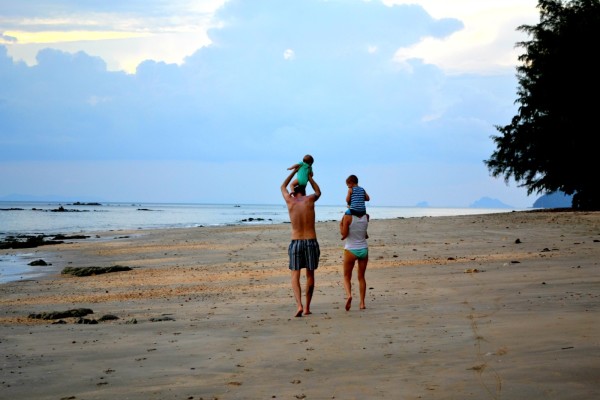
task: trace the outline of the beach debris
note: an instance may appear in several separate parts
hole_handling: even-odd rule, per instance
[[[102,322],[104,321],[117,320],[120,318],[116,316],[111,314],[105,314],[107,315],[103,315],[100,319],[99,317],[98,321]]]
[[[515,244],[521,244],[522,243],[520,239],[518,238],[515,240]]]
[[[52,320],[64,318],[81,317],[91,314],[93,314],[93,310],[85,308],[80,308],[76,309],[72,309],[65,311],[55,311],[49,312],[35,313],[29,314],[28,318],[35,319]]]
[[[521,261],[513,260],[509,262],[512,264],[519,264],[520,262]]]
[[[78,324],[98,324],[98,321],[94,319],[80,318],[75,322]]]
[[[468,370],[481,371],[486,370],[484,369],[488,366],[485,364],[479,364],[481,365],[476,365],[472,367],[467,369]]]
[[[464,270],[464,273],[476,273],[483,272],[485,271],[475,268],[469,268]]]
[[[91,267],[65,267],[61,272],[61,274],[67,274],[80,277],[96,275],[116,272],[129,271],[133,268],[126,266],[114,265],[116,266],[104,267],[93,266]]]
[[[45,261],[43,259],[40,259],[33,261],[27,264],[30,266],[47,266],[52,264],[49,264]]]
[[[174,321],[176,320],[172,317],[166,316],[163,316],[159,317],[153,317],[148,320],[151,322],[155,322],[170,321]]]

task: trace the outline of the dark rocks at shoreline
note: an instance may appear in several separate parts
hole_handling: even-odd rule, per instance
[[[97,320],[100,322],[116,320],[119,320],[119,317],[116,316],[111,314],[108,314],[104,315],[100,318]]]
[[[68,209],[66,209],[62,206],[59,206],[59,207],[60,208],[48,210],[51,212],[89,212],[89,210]]]
[[[94,319],[80,318],[75,322],[78,324],[98,324],[98,321]]]
[[[242,218],[241,222],[256,222],[265,221],[265,219],[263,218],[257,218],[249,217],[251,218],[243,219]],[[272,219],[268,219],[268,221],[272,221]]]
[[[80,206],[102,206],[102,204],[98,202],[76,202],[71,204],[71,205]]]
[[[61,272],[61,274],[67,274],[80,277],[98,275],[108,273],[127,271],[133,270],[131,267],[125,266],[116,265],[109,267],[99,267],[95,266],[89,267],[65,267]]]
[[[100,322],[119,320],[119,317],[109,314],[104,315],[97,320],[95,319],[83,318],[90,314],[94,314],[93,310],[86,308],[79,308],[77,309],[72,309],[64,311],[57,311],[37,313],[32,313],[28,315],[28,318],[33,319],[54,320],[53,324],[67,324],[62,318],[77,318],[73,323],[80,324],[97,324]]]
[[[73,322],[76,324],[97,324],[101,322],[119,320],[120,318],[114,315],[108,314],[107,314],[97,319],[93,319],[80,317],[76,320]],[[67,324],[67,322],[62,319],[58,319],[60,320],[56,320],[51,324]]]
[[[31,208],[32,211],[47,212],[89,212],[90,210],[67,209],[65,209],[62,205],[55,209],[40,209],[35,207]],[[16,209],[6,209],[9,210],[18,210]]]
[[[0,211],[24,211],[24,209],[22,208],[0,208]]]
[[[30,266],[44,266],[53,265],[48,263],[42,259],[38,259],[38,260],[33,261],[27,264]]]
[[[55,311],[49,312],[35,313],[29,314],[28,318],[34,319],[53,320],[64,318],[83,317],[93,313],[93,310],[85,308],[79,308],[77,309],[73,309],[65,311]]]
[[[65,240],[72,240],[87,239],[91,236],[81,235],[62,235],[64,234],[50,235],[39,234],[37,235],[29,235],[7,236],[4,241],[0,241],[0,249],[17,249],[32,248],[47,245],[63,244]],[[46,238],[51,238],[50,240],[46,240]]]
[[[54,236],[53,240],[72,240],[87,239],[91,236],[83,235],[68,235],[58,234]]]
[[[65,242],[61,240],[46,240],[47,235],[20,235],[16,237],[12,236],[7,236],[5,241],[0,241],[0,249],[13,249],[34,248],[39,246],[48,245],[61,244]]]

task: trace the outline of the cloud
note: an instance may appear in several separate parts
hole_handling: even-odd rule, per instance
[[[405,65],[406,61],[412,59],[419,59],[427,63],[436,65],[447,73],[455,74],[470,73],[485,73],[490,74],[501,73],[514,69],[519,54],[513,45],[522,39],[522,33],[516,31],[516,27],[525,24],[534,24],[538,21],[537,0],[498,0],[494,1],[458,0],[450,2],[443,2],[435,0],[423,0],[418,2],[435,18],[452,17],[459,19],[465,27],[444,37],[425,36],[418,42],[398,49],[395,55],[396,61]],[[414,2],[406,0],[385,0],[389,6]]]
[[[85,42],[98,50],[104,46],[107,57],[76,49],[84,42],[63,42],[60,49],[39,46],[34,63],[24,64],[9,51],[9,45],[0,46],[0,99],[0,159],[7,163],[85,164],[91,166],[140,163],[162,169],[166,165],[224,165],[219,183],[239,188],[239,179],[260,179],[261,171],[253,171],[253,165],[260,165],[274,177],[306,153],[315,155],[315,172],[321,181],[335,188],[350,172],[364,175],[382,205],[400,200],[398,189],[390,190],[390,182],[428,182],[438,189],[428,189],[429,195],[440,196],[463,183],[466,176],[487,176],[482,160],[494,151],[489,136],[495,133],[494,125],[509,121],[514,111],[515,70],[490,74],[454,74],[415,53],[425,40],[448,41],[469,28],[467,23],[455,17],[434,17],[419,5],[386,5],[379,2],[306,0],[301,2],[231,0],[220,7],[203,33],[185,40],[179,33],[156,33],[163,29],[178,30],[170,18],[186,20],[181,11],[192,3],[173,2],[180,8],[165,15],[166,1],[144,15],[142,2],[123,2],[119,9],[86,9],[83,15],[118,15],[119,26],[128,26],[127,32],[142,32],[140,21],[160,21],[146,29],[150,36]],[[474,183],[473,190],[453,193],[452,205],[460,202],[458,196],[471,196],[462,203],[469,204],[485,194]],[[415,185],[409,205],[424,200],[435,206],[437,201],[426,197],[423,188]],[[122,62],[129,49],[128,73],[110,66]],[[65,8],[48,12],[55,22],[72,3],[62,2]],[[402,62],[398,63],[398,49],[408,49]],[[107,18],[99,20],[98,26],[106,27]],[[324,199],[336,200],[333,193],[324,195]],[[443,171],[447,176],[433,179]]]
[[[287,60],[293,60],[295,57],[295,52],[291,49],[286,49],[283,54],[284,59]]]

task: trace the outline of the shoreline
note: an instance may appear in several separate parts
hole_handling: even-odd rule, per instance
[[[228,223],[209,225],[152,227],[142,228],[99,229],[95,230],[78,230],[55,233],[41,232],[16,234],[21,239],[40,237],[47,238],[51,241],[58,236],[88,236],[84,239],[77,239],[67,238],[65,243],[93,242],[128,238],[133,235],[141,236],[147,232],[201,229],[249,227],[257,227],[277,225],[287,225],[290,221],[275,222],[260,218],[256,221],[241,221],[237,223]],[[5,251],[4,256],[0,255],[0,267],[6,272],[0,278],[0,285],[6,283],[29,279],[41,279],[50,274],[61,272],[49,266],[44,269],[29,266],[22,263],[43,258],[43,251],[38,251],[55,245],[51,244],[41,244],[30,247],[2,249],[0,251]],[[401,216],[390,218],[371,218],[372,221],[389,220],[412,218],[438,218],[443,216],[429,215],[423,216]],[[537,210],[513,210],[504,212],[495,211],[488,214],[484,213],[461,214],[456,216],[504,214],[505,213],[539,211]],[[317,225],[338,221],[331,218],[330,220],[317,221]],[[0,234],[0,239],[4,240],[9,236],[14,236],[14,234]],[[561,209],[546,209],[550,212]],[[36,254],[41,254],[39,258]]]
[[[337,222],[320,222],[316,225],[321,254],[311,315],[296,319],[287,266],[288,224],[108,232],[107,236],[133,234],[128,238],[56,245],[39,248],[58,267],[129,265],[130,271],[83,277],[55,274],[39,279],[0,284],[0,339],[5,350],[1,387],[6,398],[51,399],[152,399],[175,398],[196,399],[315,398],[492,399],[578,399],[599,397],[600,326],[597,317],[600,306],[600,212],[534,211],[443,217],[421,217],[373,220],[369,227],[370,260],[367,275],[367,309],[346,311],[341,272],[342,245]],[[63,324],[27,317],[32,314],[81,308],[94,310],[83,319],[98,320],[105,314],[119,318],[88,325],[66,317]]]

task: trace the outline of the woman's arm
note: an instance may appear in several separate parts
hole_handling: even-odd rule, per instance
[[[351,215],[344,215],[340,223],[340,227],[341,239],[342,240],[346,239],[349,233],[349,227],[351,223],[352,219]]]

